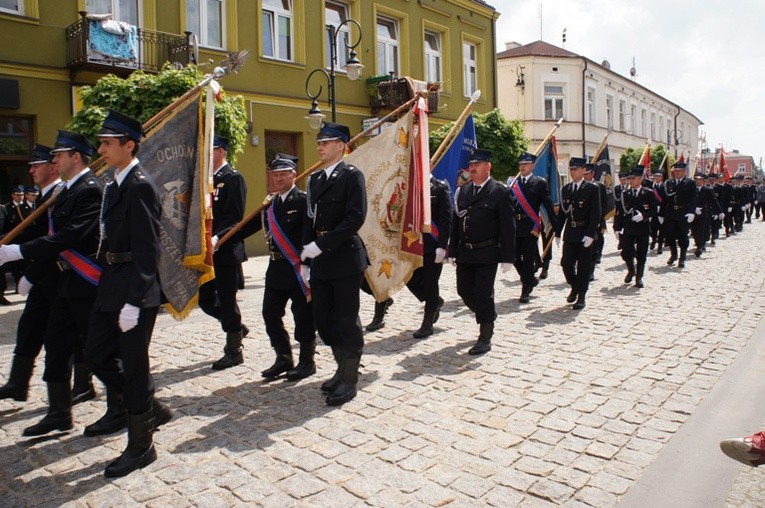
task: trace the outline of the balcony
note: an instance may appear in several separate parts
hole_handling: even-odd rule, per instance
[[[432,114],[438,112],[439,96],[439,83],[427,83],[406,78],[394,79],[387,76],[378,76],[367,79],[367,87],[370,97],[370,108],[375,116],[383,113],[392,111],[412,98],[418,91],[427,91],[428,113]]]
[[[149,72],[159,72],[166,61],[185,65],[189,63],[189,35],[177,35],[148,30],[138,27],[132,27],[123,35],[116,35],[103,31],[100,22],[85,18],[85,12],[79,12],[83,18],[66,28],[66,41],[67,65],[73,77],[79,72],[86,71],[115,74],[125,76],[136,70],[143,70]]]

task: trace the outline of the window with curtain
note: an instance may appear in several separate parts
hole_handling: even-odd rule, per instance
[[[326,43],[326,67],[330,69],[331,47],[332,42],[331,39],[332,30],[330,26],[336,30],[339,26],[349,18],[349,6],[340,2],[332,2],[328,1],[325,5]],[[340,28],[336,38],[337,44],[337,60],[335,64],[336,71],[343,72],[342,67],[347,63],[349,52],[345,42],[351,43],[356,42],[351,40],[351,31],[350,27],[347,23]]]
[[[400,38],[398,22],[395,20],[378,16],[377,23],[377,73],[381,75],[393,72],[395,76],[399,76],[399,62]]]
[[[294,61],[293,35],[293,9],[291,0],[263,0],[262,23],[263,51],[263,56],[285,61]]]
[[[122,21],[137,26],[139,25],[138,0],[87,0],[86,5],[86,12],[93,14],[102,14],[111,13],[115,21]]]
[[[223,49],[225,43],[224,30],[224,0],[187,0],[186,5],[186,29],[197,35],[200,45],[207,47]]]
[[[477,48],[475,44],[468,42],[463,42],[463,88],[465,97],[471,97],[476,90],[477,92]]]
[[[544,83],[544,97],[545,119],[548,120],[554,120],[556,121],[563,117],[564,102],[565,98],[564,85],[559,83]]]
[[[425,31],[425,55],[426,81],[431,83],[442,82],[442,56],[441,33],[430,31]]]
[[[22,15],[24,14],[24,0],[0,0],[0,12],[5,12]]]

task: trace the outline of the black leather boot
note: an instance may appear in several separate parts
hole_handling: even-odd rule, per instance
[[[76,362],[73,368],[74,376],[72,390],[72,404],[75,405],[95,398],[96,394],[92,379],[93,374],[85,362]]]
[[[577,297],[577,291],[572,286],[572,288],[569,294],[565,300],[569,303],[573,303],[576,301]]]
[[[432,324],[436,323],[440,317],[440,311],[443,306],[445,302],[444,302],[443,298],[439,297],[438,299],[438,303],[434,312],[433,313],[433,317]]]
[[[265,378],[275,378],[288,371],[294,368],[294,362],[292,356],[291,350],[288,352],[277,353],[276,359],[273,365],[261,372],[261,376]]]
[[[14,356],[8,381],[0,389],[0,399],[6,399],[11,398],[17,401],[26,401],[28,397],[28,393],[31,376],[34,368],[34,359],[16,355]]]
[[[643,288],[644,286],[643,281],[643,277],[645,268],[645,264],[643,263],[638,262],[636,275],[635,286],[638,288]]]
[[[156,399],[156,396],[152,401],[152,407],[154,422],[154,429],[157,430],[161,426],[169,422],[173,417],[174,413],[168,406]]]
[[[467,353],[471,355],[478,355],[486,353],[491,350],[491,339],[493,335],[494,323],[490,322],[491,323],[480,323],[479,328],[480,330],[478,339],[476,343]]]
[[[292,381],[300,380],[308,377],[316,373],[316,365],[314,359],[316,345],[315,341],[300,343],[300,350],[298,363],[296,367],[287,371],[286,376],[287,380]]]
[[[49,403],[48,412],[42,420],[36,424],[27,428],[23,432],[23,436],[31,437],[44,435],[56,430],[61,431],[71,430],[73,427],[72,415],[71,411],[72,405],[72,394],[69,382],[51,382],[47,384],[48,390]]]
[[[341,373],[341,378],[339,383],[326,400],[326,404],[330,406],[339,406],[353,399],[357,393],[358,372],[360,361],[360,356],[346,351],[342,352]]]
[[[114,388],[106,387],[106,395],[107,409],[105,414],[95,422],[85,427],[84,431],[84,435],[89,437],[112,434],[124,429],[127,425],[127,412],[124,406],[123,394],[117,393]]]
[[[627,265],[627,273],[625,277],[624,282],[627,284],[631,283],[633,278],[635,274],[635,270],[634,265],[632,262],[628,262]]]
[[[435,313],[431,312],[425,312],[423,318],[420,328],[413,333],[413,337],[418,339],[422,339],[427,337],[433,334],[433,329],[434,317]]]
[[[384,319],[387,310],[394,302],[392,298],[388,298],[383,302],[379,303],[375,302],[375,309],[373,319],[369,324],[365,327],[366,331],[375,331],[381,329],[385,326]]]
[[[580,310],[584,308],[585,308],[586,304],[585,293],[579,293],[576,301],[573,306],[572,305],[573,310]]]
[[[337,368],[335,373],[333,377],[323,383],[320,388],[322,392],[329,393],[333,392],[337,386],[340,382],[342,375],[342,371],[341,367],[342,363],[342,357],[340,351],[337,347],[333,346],[332,349],[333,356],[337,364]]]
[[[150,464],[156,460],[157,456],[153,443],[152,435],[154,428],[154,412],[153,408],[141,414],[136,415],[128,414],[128,443],[126,448],[120,456],[106,467],[105,476],[111,478],[125,476],[134,471]]]
[[[226,338],[226,345],[224,349],[224,356],[212,364],[212,370],[222,370],[239,365],[243,363],[242,342],[243,333],[241,329],[240,331],[227,333]]]
[[[678,262],[678,268],[684,268],[685,266],[686,254],[686,250],[682,249],[681,248],[680,255]]]

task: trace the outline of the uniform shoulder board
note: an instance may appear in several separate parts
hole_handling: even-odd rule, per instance
[[[139,170],[134,170],[133,173],[135,178],[141,180],[145,180],[146,178],[146,176]]]
[[[358,171],[358,168],[353,165],[349,164],[346,164],[346,169],[350,171]]]
[[[508,188],[507,187],[506,183],[498,180],[496,180],[499,185],[504,188]]]

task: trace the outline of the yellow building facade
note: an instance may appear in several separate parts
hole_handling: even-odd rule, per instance
[[[327,77],[316,71],[307,86],[307,76],[318,67],[329,72],[331,43],[327,25],[338,27],[335,100],[337,121],[349,126],[353,134],[361,132],[363,121],[372,117],[372,81],[408,76],[417,81],[439,84],[439,107],[429,118],[432,129],[456,119],[476,88],[483,93],[473,110],[483,113],[496,107],[495,23],[500,13],[482,0],[6,0],[0,3],[0,31],[6,44],[0,45],[0,197],[7,198],[11,184],[31,184],[25,165],[33,143],[52,145],[58,128],[63,128],[77,109],[78,87],[92,84],[109,72],[125,75],[136,67],[152,71],[165,58],[182,62],[194,57],[201,64],[222,62],[230,51],[250,50],[250,57],[239,73],[227,76],[220,81],[227,93],[242,95],[252,127],[237,166],[248,184],[248,209],[254,209],[262,200],[267,188],[265,169],[267,158],[276,151],[288,151],[301,157],[299,171],[316,162],[315,133],[304,118],[311,106],[306,87],[314,95],[322,88],[317,104],[331,121]],[[133,61],[94,52],[96,35],[76,33],[86,14],[112,13],[114,19],[138,28]],[[352,82],[342,67],[349,57],[346,41],[355,46],[356,57],[364,66],[361,79]],[[263,252],[263,241],[254,238],[247,248],[252,252]]]

